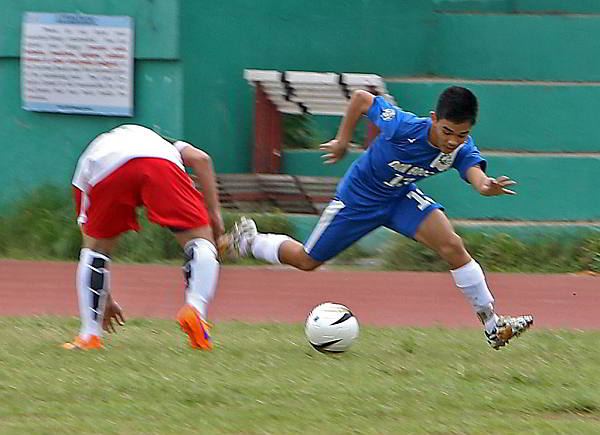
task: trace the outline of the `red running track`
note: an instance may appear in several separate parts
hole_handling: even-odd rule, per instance
[[[450,273],[392,272],[321,270],[314,272],[304,272],[282,267],[245,267],[227,266],[222,268],[216,296],[209,313],[210,320],[217,321],[233,319],[254,322],[286,322],[301,323],[314,305],[324,301],[341,302],[351,308],[362,324],[385,326],[417,326],[480,327],[466,300],[454,286]],[[488,278],[500,314],[533,314],[537,328],[600,329],[600,317],[597,313],[600,300],[600,277],[572,274],[535,275],[489,273]],[[76,316],[78,312],[75,288],[75,263],[0,260],[0,315],[20,316],[43,315]],[[124,309],[127,317],[146,317],[173,318],[183,301],[183,279],[180,267],[155,265],[131,265],[115,264],[111,266],[112,292]]]

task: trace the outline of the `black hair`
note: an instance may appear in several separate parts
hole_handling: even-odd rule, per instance
[[[467,88],[456,86],[452,86],[445,89],[439,96],[436,108],[437,119],[446,119],[457,124],[469,121],[475,126],[478,109],[478,104],[476,96]]]

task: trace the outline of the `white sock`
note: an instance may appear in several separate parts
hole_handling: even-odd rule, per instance
[[[274,264],[281,264],[279,257],[279,249],[282,243],[287,240],[291,240],[291,238],[286,235],[278,234],[264,234],[258,233],[252,241],[252,245],[251,247],[253,256],[258,259]]]
[[[80,252],[80,258],[76,275],[76,281],[81,321],[80,336],[85,340],[91,335],[102,336],[102,323],[107,295],[110,288],[110,274],[108,268],[110,264],[110,258],[100,253],[84,247]]]
[[[206,239],[201,238],[197,238],[187,242],[184,248],[185,264],[183,268],[186,281],[186,294],[185,299],[186,303],[191,305],[198,310],[202,318],[206,320],[208,304],[212,299],[215,292],[219,274],[219,263],[217,259],[217,251],[214,245]]]
[[[475,260],[471,260],[470,262],[456,269],[450,271],[454,279],[456,285],[466,296],[488,332],[492,330],[496,324],[498,317],[495,313],[493,305],[494,299],[486,284],[484,273],[480,266]]]

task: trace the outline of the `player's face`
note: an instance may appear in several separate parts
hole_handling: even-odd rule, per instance
[[[429,139],[431,143],[445,153],[450,153],[467,140],[469,134],[472,127],[472,123],[469,120],[461,123],[455,123],[446,119],[437,119],[434,112],[432,114],[432,126]]]

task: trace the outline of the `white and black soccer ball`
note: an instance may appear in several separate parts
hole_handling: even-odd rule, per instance
[[[358,320],[346,306],[335,303],[327,302],[319,305],[314,308],[307,317],[305,325],[305,334],[310,344],[317,350],[321,352],[330,352],[337,353],[347,351],[353,343],[358,338],[359,332],[359,327]]]

